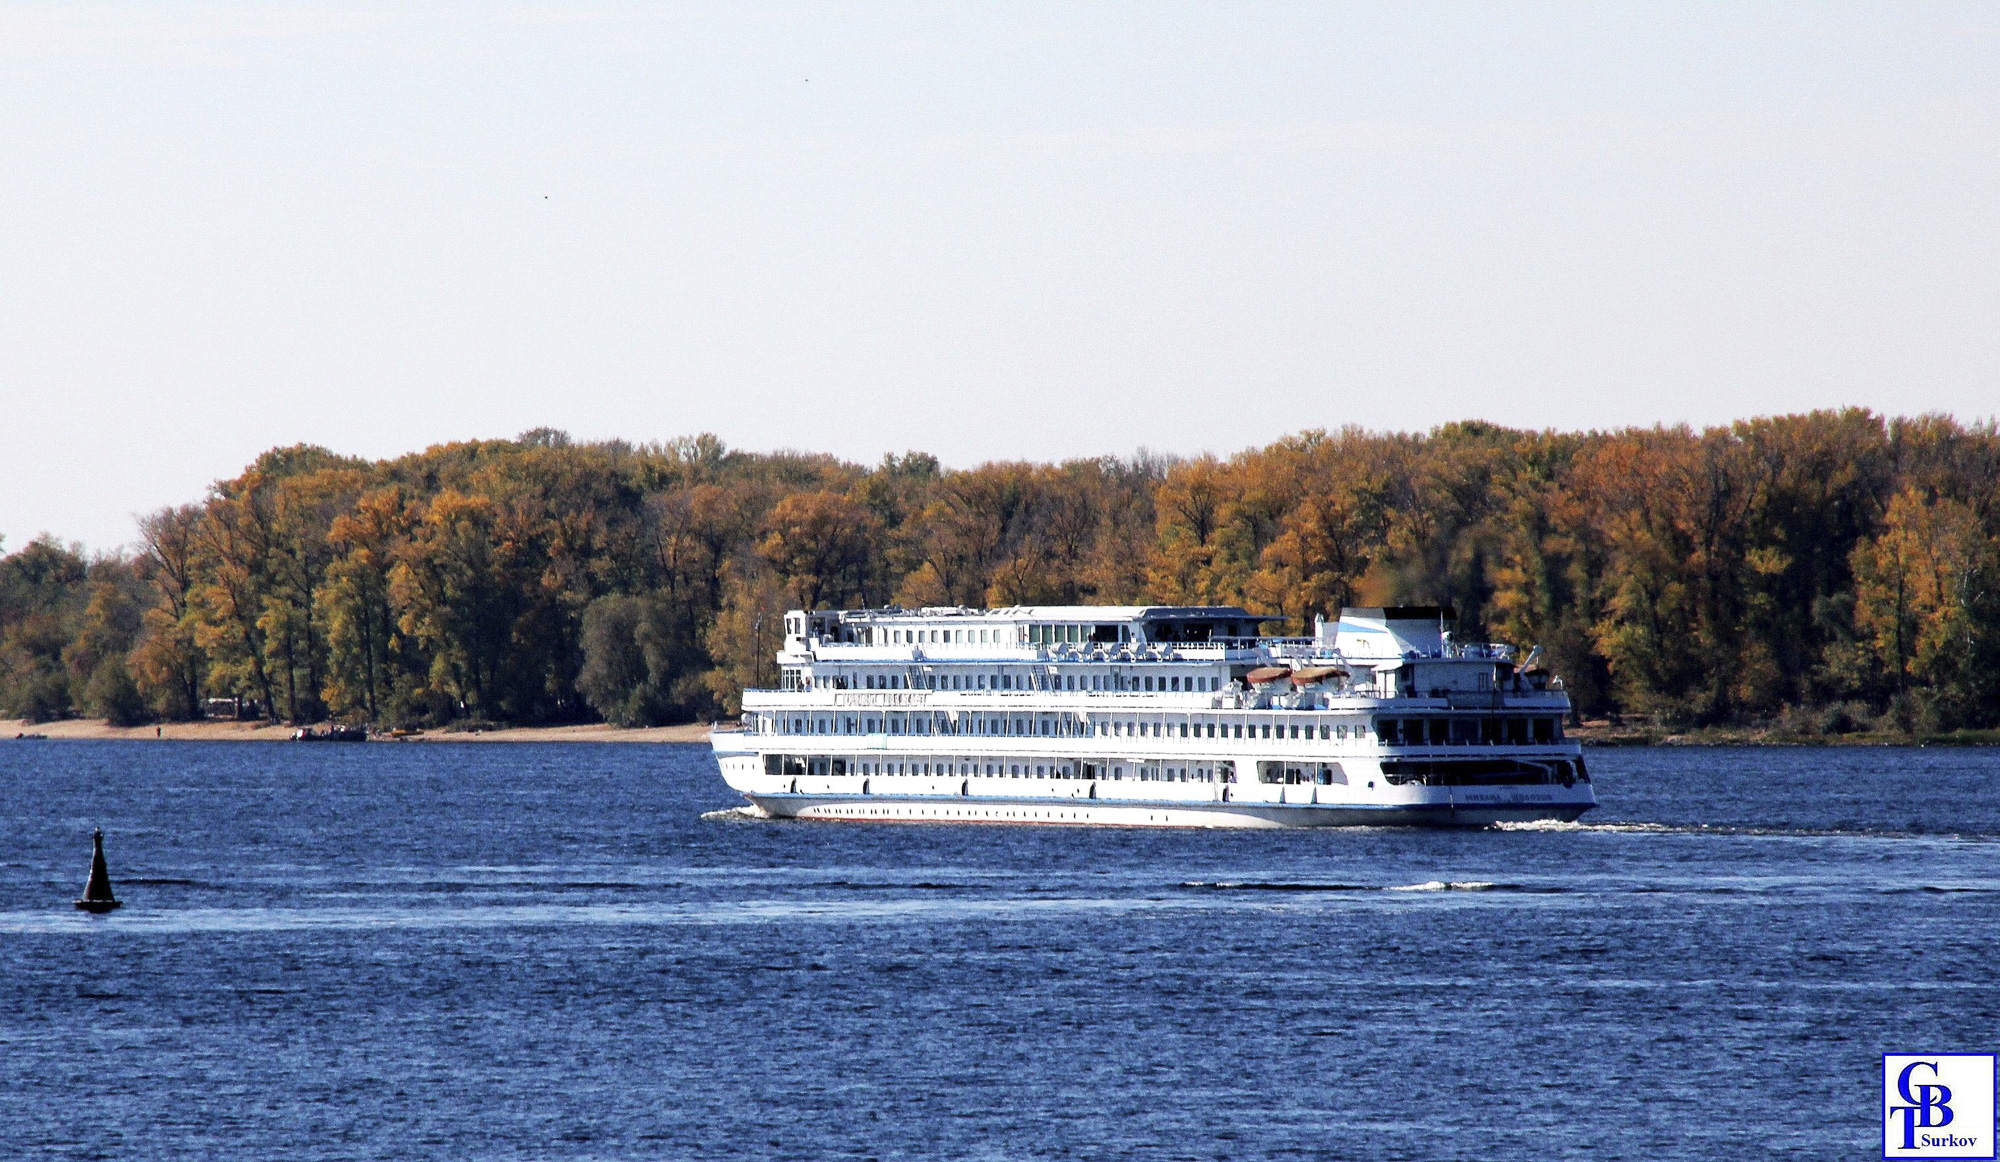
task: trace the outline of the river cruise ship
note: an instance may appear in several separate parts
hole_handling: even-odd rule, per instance
[[[1435,607],[1350,608],[1306,638],[1260,636],[1258,616],[1237,607],[1079,607],[791,611],[778,657],[779,688],[745,691],[742,729],[714,731],[711,741],[725,781],[765,814],[804,819],[1251,827],[1390,825],[1484,826],[1508,821],[1573,820],[1596,804],[1580,745],[1563,734],[1570,703],[1559,679],[1506,646],[1455,642],[1447,628],[1452,611]]]

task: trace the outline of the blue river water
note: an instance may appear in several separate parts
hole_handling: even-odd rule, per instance
[[[1580,824],[1499,830],[1175,831],[969,825],[786,823],[740,819],[704,747],[560,744],[287,745],[0,741],[0,1158],[1424,1158],[1877,1158],[1882,1052],[2000,1050],[2000,753],[1979,750],[1658,748],[1592,752],[1602,808]],[[101,918],[76,912],[95,825],[103,827],[122,910]]]

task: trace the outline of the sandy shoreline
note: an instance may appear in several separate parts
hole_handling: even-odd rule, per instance
[[[170,723],[127,728],[109,726],[104,720],[75,719],[32,724],[16,720],[0,720],[0,742],[13,741],[17,735],[41,735],[51,740],[106,739],[202,741],[290,741],[296,728],[258,723],[213,721]],[[699,743],[708,741],[710,727],[702,723],[649,728],[624,728],[600,724],[549,727],[520,727],[478,732],[427,731],[405,740],[391,740],[384,736],[371,741],[449,742],[454,743],[535,742]]]

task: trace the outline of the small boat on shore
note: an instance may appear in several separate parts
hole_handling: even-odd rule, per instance
[[[368,729],[364,726],[350,726],[336,724],[328,726],[325,730],[316,730],[311,727],[300,727],[292,737],[292,741],[311,742],[365,742],[368,738]]]

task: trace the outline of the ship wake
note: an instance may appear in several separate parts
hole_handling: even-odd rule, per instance
[[[1567,822],[1554,820],[1499,821],[1489,826],[1496,830],[1623,834],[1691,835],[1728,837],[1835,838],[1954,840],[1984,842],[2000,840],[2000,835],[1983,832],[1953,831],[1919,831],[1888,829],[1824,828],[1745,824],[1674,824],[1643,822]]]

